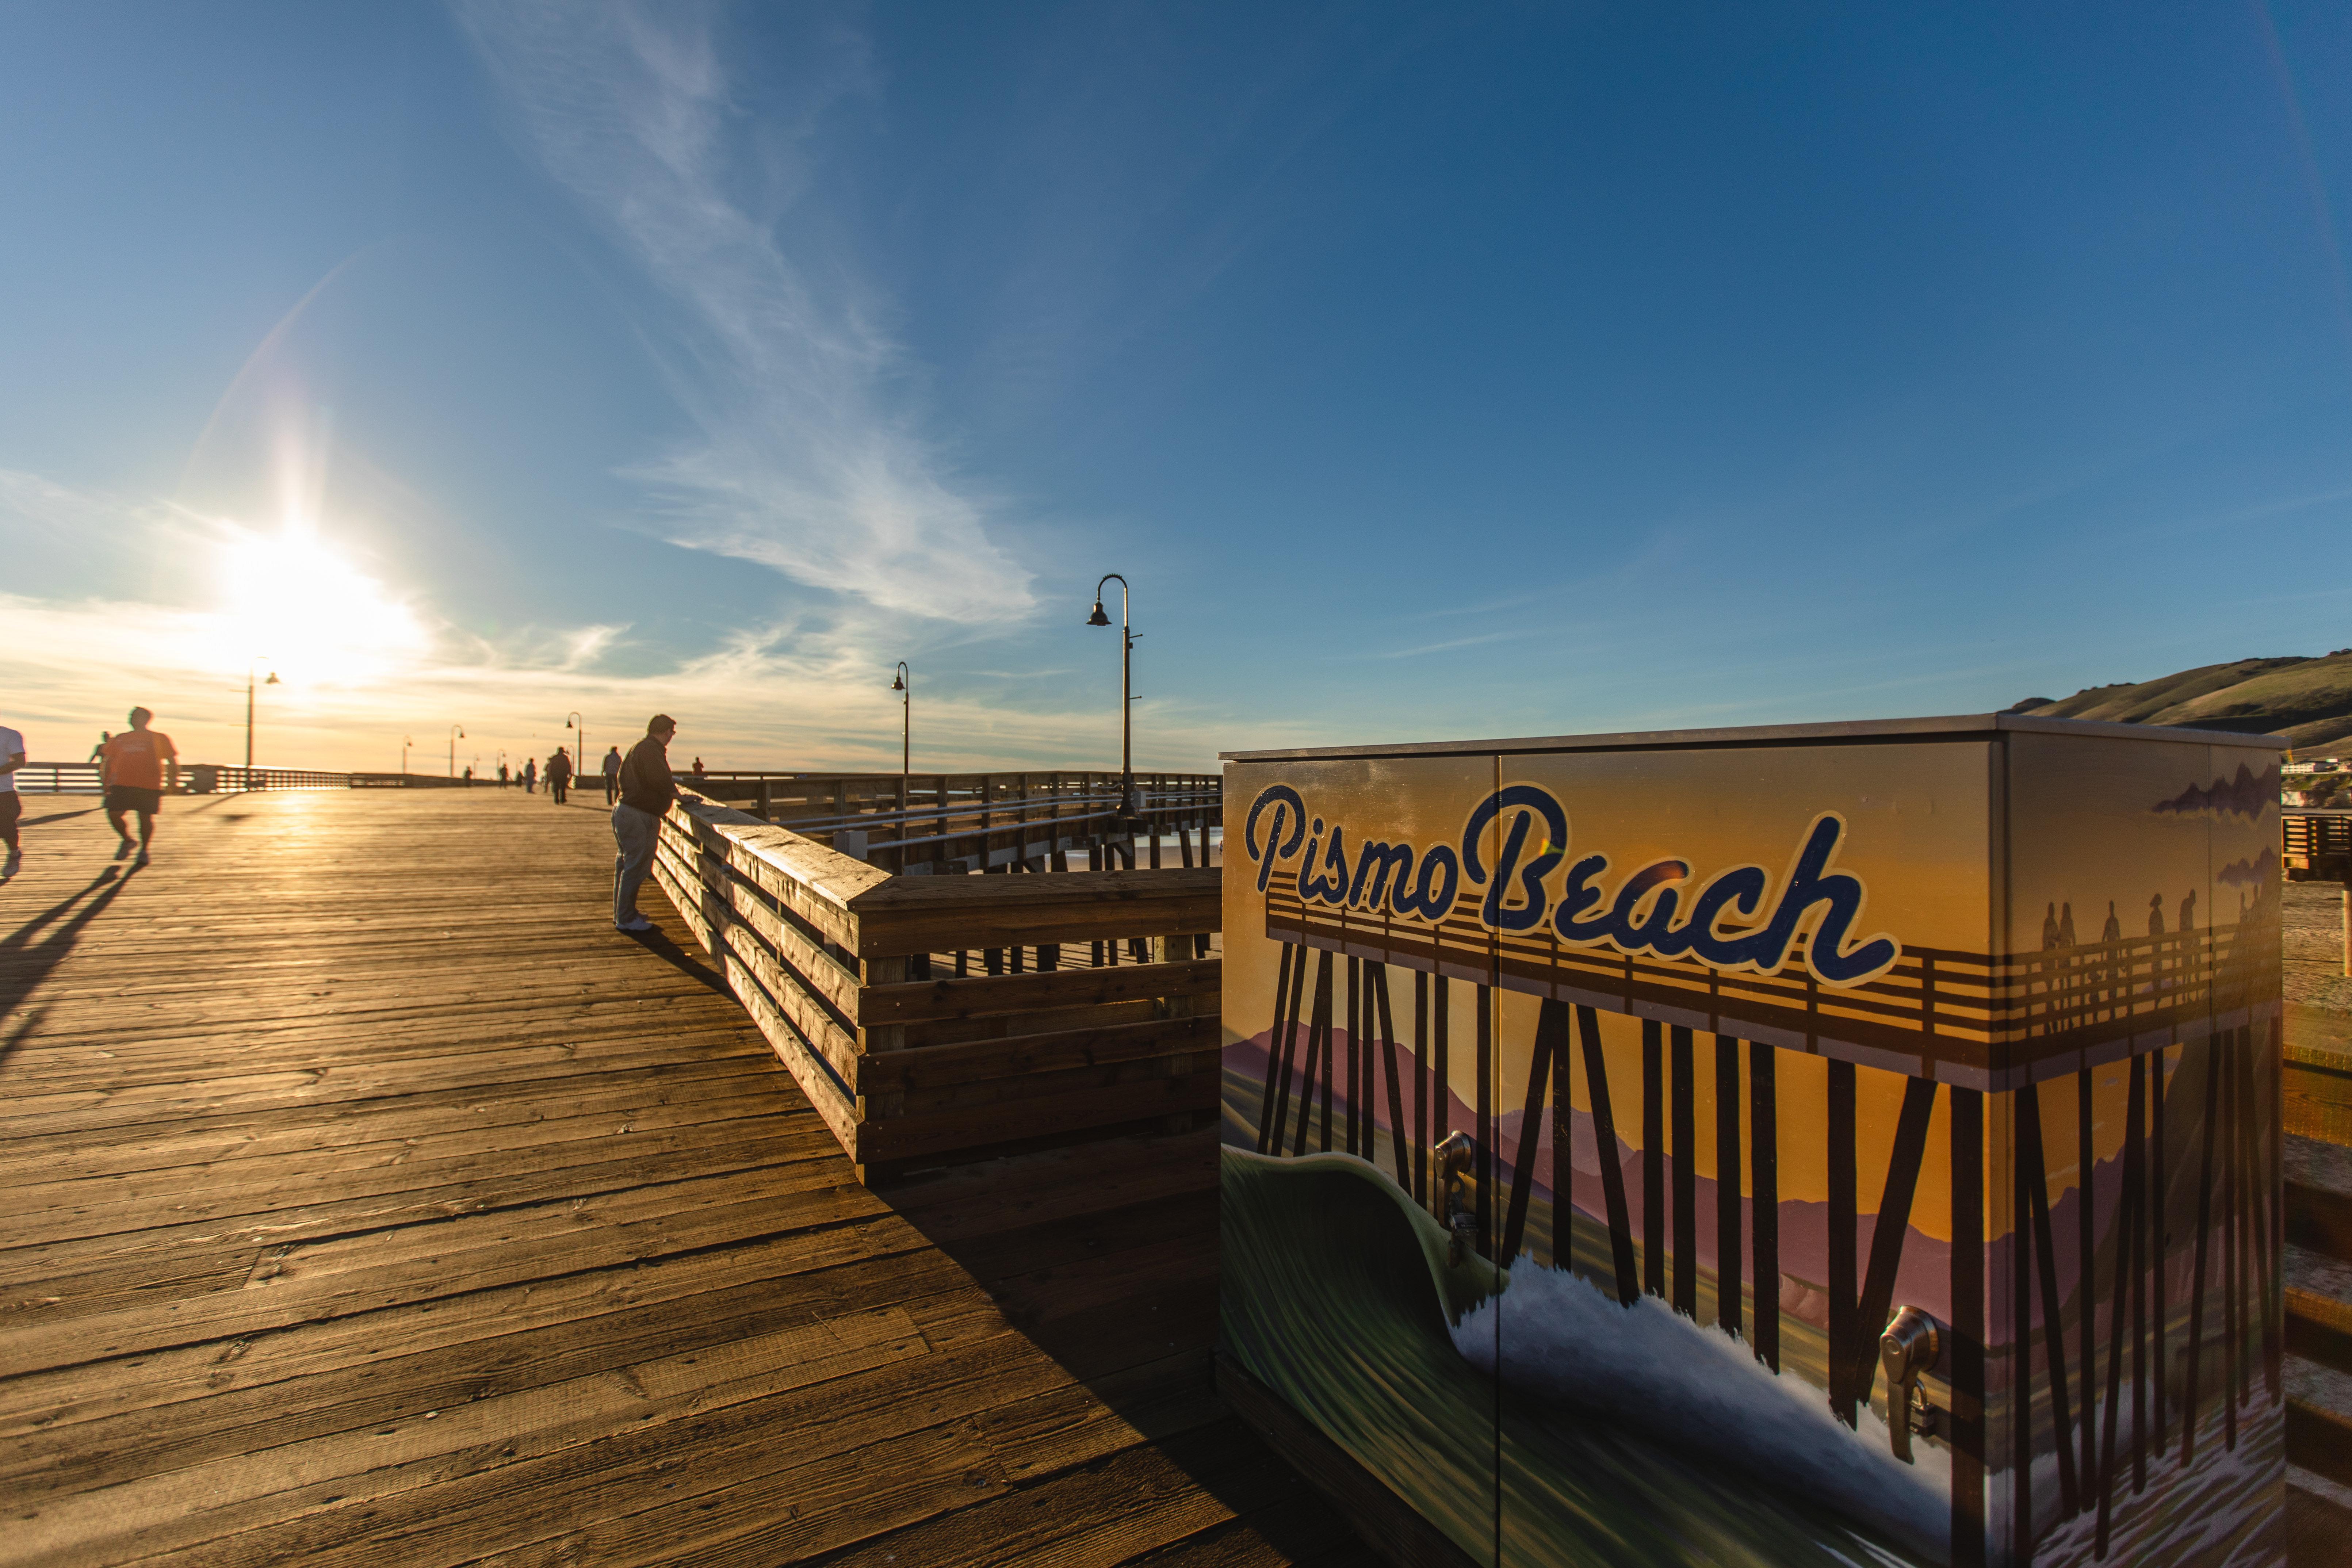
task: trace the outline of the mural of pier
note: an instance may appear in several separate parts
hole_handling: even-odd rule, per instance
[[[1997,784],[2017,844],[2053,831],[2016,808],[2088,801],[2128,847],[2000,880],[1979,847],[1977,878],[1902,880],[1906,856],[1936,872],[1959,856],[1873,855],[1864,814],[1844,811],[1817,916],[1770,970],[1694,963],[1654,904],[1617,896],[1654,950],[1631,952],[1552,913],[1589,837],[1638,837],[1673,795],[1654,787],[1633,806],[1523,756],[1381,760],[1360,769],[1403,802],[1379,819],[1370,788],[1325,758],[1236,763],[1227,780],[1235,816],[1276,782],[1295,792],[1309,837],[1358,851],[1286,876],[1272,809],[1229,863],[1276,861],[1261,891],[1230,876],[1223,1110],[1227,1168],[1226,1354],[1322,1427],[1475,1562],[2259,1562],[2283,1478],[2276,875],[2226,882],[2239,837],[2275,837],[2275,822],[2167,809],[2210,763],[2204,744],[2159,748],[2084,734],[2070,793],[1987,762],[2047,773],[2048,727],[1975,751],[1922,746],[1898,763]],[[1346,1248],[1358,1229],[1366,1252],[1410,1248],[1412,1264],[1352,1309],[1400,1321],[1303,1351],[1296,1321],[1255,1299],[1314,1294],[1282,1250]],[[1437,842],[1466,870],[1433,918],[1395,900],[1333,900],[1366,855]],[[1898,1367],[1885,1341],[1898,1309],[1935,1325],[1933,1353]],[[1814,939],[1871,960],[1875,973],[1833,984],[1811,962]],[[1715,932],[1724,955],[1769,909],[1770,876]],[[1702,902],[1707,862],[1685,852],[1651,886]],[[2120,771],[2144,797],[2129,816],[2081,787]],[[1838,798],[1755,816],[1785,841]],[[1660,856],[1654,838],[1604,872],[1632,886]],[[1521,810],[1480,808],[1531,777],[1549,794]],[[1952,837],[1987,827],[1924,789]],[[1438,1429],[1466,1423],[1494,1434],[1486,1448]],[[2083,941],[2075,908],[2098,910],[2105,929]],[[1891,762],[1854,755],[1867,790]],[[1966,921],[1994,941],[1937,942]]]

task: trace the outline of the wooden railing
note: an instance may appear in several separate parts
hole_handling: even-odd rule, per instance
[[[2288,1045],[2284,1052],[2284,1131],[2340,1145],[2352,1144],[2352,1055]],[[2284,1290],[2285,1351],[2343,1373],[2352,1374],[2352,1304],[2291,1285]],[[2352,1267],[2352,1195],[2289,1178],[2284,1184],[2284,1241]],[[2286,1411],[2286,1443],[2288,1462],[2344,1486],[2352,1486],[2352,1420],[2301,1397],[2289,1397]]]
[[[1166,1130],[1215,1111],[1219,1080],[1219,961],[1204,952],[1222,918],[1218,872],[1205,868],[1073,871],[1044,875],[898,876],[689,791],[662,822],[654,875],[868,1184],[921,1166],[1144,1127]]]
[[[1221,820],[1222,780],[1218,774],[1137,773],[1138,810],[1127,811],[1118,773],[1037,770],[1026,773],[898,774],[729,772],[677,776],[698,792],[894,872],[995,870],[1142,835],[1148,863],[1160,865],[1164,837],[1174,837],[1173,857],[1186,866],[1196,862],[1195,841]]]
[[[245,791],[405,787],[441,788],[467,786],[467,779],[398,773],[363,773],[190,763],[180,767],[181,793],[203,795]],[[42,762],[27,763],[16,771],[17,789],[31,794],[98,794],[100,788],[100,767],[96,762],[72,763]]]
[[[2352,881],[2352,810],[2322,808],[2286,808],[2282,815],[2284,863],[2288,879]]]

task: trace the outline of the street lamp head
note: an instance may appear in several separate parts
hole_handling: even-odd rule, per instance
[[[905,683],[902,678],[894,673],[894,679],[889,689],[895,692],[904,691],[906,689]]]
[[[1092,626],[1108,626],[1111,624],[1106,613],[1101,600],[1098,596],[1093,606],[1092,611],[1086,624]]]
[[[273,671],[268,677],[264,684],[273,685],[281,684],[279,677]]]

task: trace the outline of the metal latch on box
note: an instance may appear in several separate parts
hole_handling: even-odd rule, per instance
[[[1941,1325],[1926,1311],[1907,1304],[1897,1310],[1879,1339],[1880,1362],[1887,1380],[1888,1428],[1894,1457],[1907,1464],[1913,1462],[1912,1435],[1937,1436],[1941,1414],[1928,1404],[1919,1380],[1937,1362],[1942,1347]]]
[[[1460,1267],[1467,1260],[1476,1227],[1476,1216],[1465,1202],[1465,1184],[1475,1166],[1476,1144],[1467,1132],[1456,1129],[1432,1148],[1433,1162],[1444,1194],[1445,1223],[1450,1235],[1449,1266]]]

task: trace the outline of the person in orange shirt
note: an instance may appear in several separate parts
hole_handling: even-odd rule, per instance
[[[136,812],[140,821],[136,865],[147,865],[153,822],[164,789],[177,787],[177,750],[168,736],[148,728],[153,715],[144,707],[132,709],[129,715],[130,729],[107,742],[101,752],[101,774],[107,816],[121,841],[114,859],[121,860],[131,855],[134,845],[125,822],[125,812]]]

